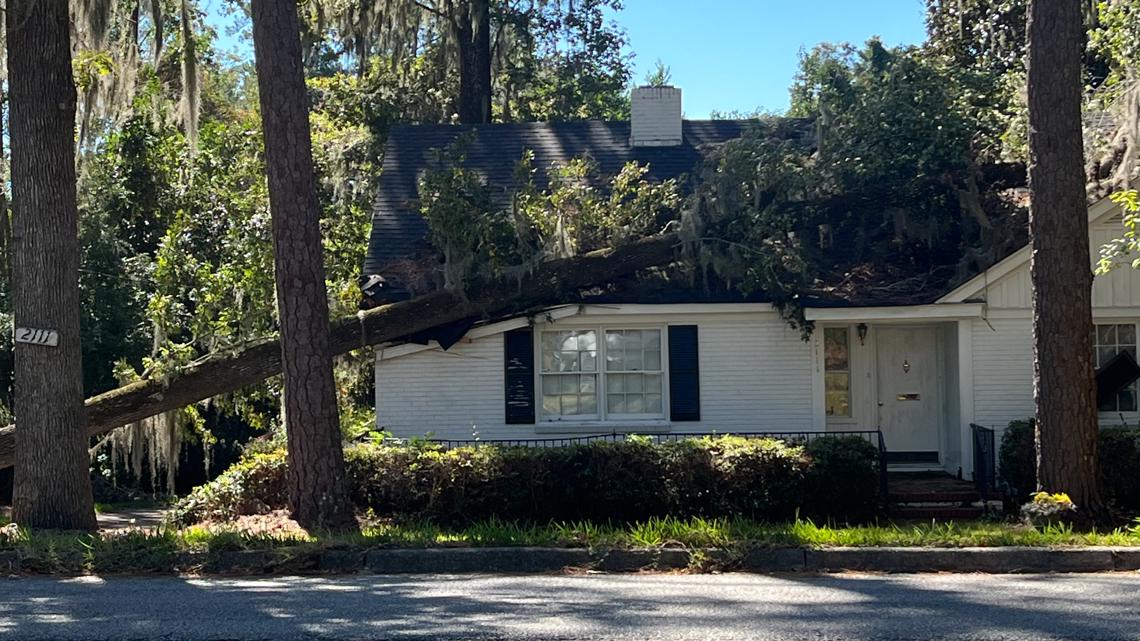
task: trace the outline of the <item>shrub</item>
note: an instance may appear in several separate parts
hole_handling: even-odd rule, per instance
[[[1100,430],[1098,447],[1102,496],[1120,509],[1132,513],[1140,512],[1140,428],[1111,427]],[[1034,419],[1026,419],[1012,422],[1003,436],[1000,451],[1000,469],[1002,478],[1010,487],[1017,502],[1025,502],[1035,490],[1037,485],[1035,465]]]
[[[380,517],[428,519],[441,524],[463,524],[489,519],[545,523],[551,521],[634,522],[663,516],[740,517],[768,520],[790,520],[798,512],[824,518],[859,519],[872,516],[878,501],[877,450],[861,439],[824,437],[804,448],[776,440],[722,436],[653,444],[648,438],[632,437],[623,441],[590,443],[558,448],[490,447],[444,449],[433,444],[358,443],[346,448],[346,467],[354,504]],[[257,454],[239,463],[210,484],[198,488],[175,507],[174,518],[184,524],[282,508],[286,503],[284,452]]]
[[[877,448],[865,439],[858,436],[824,437],[807,444],[806,450],[812,464],[809,468],[806,488],[805,515],[817,519],[833,519],[851,521],[864,521],[873,517],[878,509],[879,470]],[[874,492],[868,492],[866,488],[875,488]]]
[[[999,466],[1001,478],[1008,486],[1018,506],[1028,500],[1029,495],[1036,490],[1035,447],[1034,438],[1035,422],[1033,418],[1011,421],[1002,437],[999,452]]]
[[[256,453],[241,459],[211,482],[197,488],[177,503],[170,512],[170,519],[177,523],[187,524],[207,520],[224,520],[235,516],[264,513],[285,506],[287,499],[286,474],[286,454],[284,449],[266,453]]]

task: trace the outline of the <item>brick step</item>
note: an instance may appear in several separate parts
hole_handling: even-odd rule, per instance
[[[971,503],[980,501],[981,497],[976,491],[936,491],[932,492],[911,492],[889,493],[889,501],[894,504],[911,503]]]
[[[919,519],[958,520],[976,519],[982,516],[984,512],[981,507],[941,506],[915,507],[907,507],[892,507],[889,512],[889,517],[903,519]]]

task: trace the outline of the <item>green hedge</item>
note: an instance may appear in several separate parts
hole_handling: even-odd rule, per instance
[[[1102,495],[1105,499],[1114,503],[1119,509],[1132,513],[1140,513],[1140,428],[1111,427],[1100,430],[1099,457]],[[999,454],[1001,476],[1008,485],[1018,501],[1024,501],[1036,488],[1034,425],[1033,418],[1011,422],[1003,436]],[[1065,488],[1049,488],[1062,492]]]
[[[772,521],[792,520],[797,513],[819,519],[854,521],[872,518],[878,506],[877,448],[857,436],[821,438],[802,448],[776,440],[724,436],[655,443],[644,437],[555,448],[489,447],[444,449],[430,444],[355,444],[346,448],[346,462],[354,504],[378,517],[425,518],[443,524],[467,523],[493,517],[528,522],[566,521],[631,522],[658,516],[741,516]],[[285,454],[281,451],[251,456],[180,501],[174,512],[177,521],[186,524],[285,507]]]

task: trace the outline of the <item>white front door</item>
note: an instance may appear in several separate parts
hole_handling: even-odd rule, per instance
[[[899,327],[881,326],[876,328],[878,413],[879,423],[888,452],[896,455],[895,460],[936,461],[939,447],[939,430],[941,406],[938,348],[939,331],[933,327]],[[898,453],[914,453],[910,459]]]

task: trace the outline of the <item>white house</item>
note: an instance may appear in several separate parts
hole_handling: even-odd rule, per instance
[[[378,349],[375,364],[377,424],[397,435],[461,439],[523,439],[611,433],[679,433],[881,430],[891,461],[971,476],[974,470],[971,423],[1002,429],[1009,421],[1033,414],[1029,248],[1023,248],[942,296],[910,305],[806,308],[815,330],[806,342],[767,302],[623,299],[552,307],[530,316],[475,326],[446,350],[435,341]],[[739,124],[684,121],[682,134],[679,99],[642,103],[635,94],[632,137],[628,123],[567,123],[574,130],[560,138],[541,125],[500,125],[530,132],[512,144],[563,151],[585,148],[619,166],[627,158],[658,155],[656,169],[668,164],[664,151],[688,146],[676,164],[691,168],[702,144],[738,135]],[[384,263],[410,250],[424,223],[399,211],[409,188],[408,150],[437,146],[455,134],[454,128],[428,127],[394,131],[384,169],[388,191],[377,205],[368,273],[384,273]],[[1095,346],[1098,366],[1120,351],[1136,352],[1140,304],[1140,273],[1125,268],[1094,279]],[[1089,207],[1092,253],[1121,231],[1119,209],[1107,199]],[[1138,420],[1137,389],[1134,383],[1120,391],[1102,414],[1102,424]],[[508,170],[519,152],[492,147],[513,137],[502,134],[474,153],[506,158]],[[638,119],[647,108],[662,127],[639,134],[654,147],[637,147]]]

